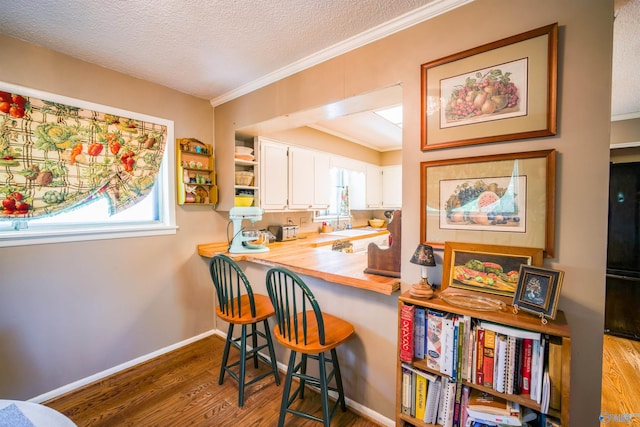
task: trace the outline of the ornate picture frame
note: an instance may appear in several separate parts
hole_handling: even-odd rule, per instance
[[[546,323],[546,319],[555,319],[561,288],[565,272],[536,266],[521,265],[518,284],[513,300],[514,311],[522,310],[537,315],[541,318],[543,323]]]
[[[421,65],[421,150],[429,150],[468,145],[555,135],[556,130],[557,65],[558,24],[552,24],[426,63]]]

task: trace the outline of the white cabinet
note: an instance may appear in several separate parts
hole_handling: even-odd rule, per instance
[[[380,167],[372,164],[366,164],[366,208],[369,209],[382,208],[382,171]]]
[[[330,155],[318,152],[314,152],[314,182],[313,193],[314,195],[312,208],[317,209],[327,209],[330,204],[330,179],[329,181],[330,173]]]
[[[289,198],[288,209],[327,209],[329,205],[329,177],[330,157],[323,153],[299,147],[289,146]]]
[[[261,162],[261,206],[266,210],[290,210],[324,209],[328,208],[330,195],[329,180],[330,156],[324,153],[300,147],[292,146],[274,141],[260,138]]]
[[[382,205],[384,209],[393,208],[402,208],[402,168],[399,164],[394,166],[386,166],[381,168],[382,184]]]
[[[259,139],[260,151],[261,191],[260,206],[266,210],[282,210],[287,208],[288,204],[288,146],[261,138]]]

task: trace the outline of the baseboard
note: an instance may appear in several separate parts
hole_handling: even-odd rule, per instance
[[[164,354],[214,334],[219,334],[219,330],[211,330],[163,348],[148,354],[108,369],[92,375],[45,393],[27,400],[30,402],[41,403],[53,399],[73,390],[77,389],[134,366],[160,356]]]
[[[226,332],[217,329],[213,329],[206,332],[132,360],[74,382],[35,397],[29,400],[30,402],[41,403],[58,397],[64,394],[87,385],[124,370],[132,367],[199,340],[211,335],[217,335],[226,340]],[[361,416],[362,416],[387,427],[394,427],[396,422],[346,397],[345,402],[348,407]],[[278,361],[277,366],[282,373],[286,372],[287,365]],[[334,399],[337,397],[334,393],[330,393]]]

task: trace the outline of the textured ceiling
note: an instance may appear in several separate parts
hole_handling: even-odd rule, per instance
[[[214,99],[371,29],[418,9],[425,9],[432,3],[434,12],[439,13],[448,5],[468,2],[457,0],[239,0],[111,0],[14,0],[0,2],[0,32],[111,69],[154,82],[206,99]]]
[[[0,32],[111,69],[209,100],[215,105],[356,47],[464,4],[472,0],[209,0],[13,0],[0,2]],[[640,115],[640,83],[637,77],[640,66],[640,0],[615,0],[612,103],[612,115]]]

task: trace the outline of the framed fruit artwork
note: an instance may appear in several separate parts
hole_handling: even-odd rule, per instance
[[[442,248],[445,241],[512,246],[543,248],[545,257],[554,257],[555,225],[555,150],[536,151],[421,162],[421,240],[434,247]]]
[[[421,150],[429,150],[459,146],[555,135],[556,130],[557,54],[558,27],[556,23],[480,46],[423,64],[421,68]]]

